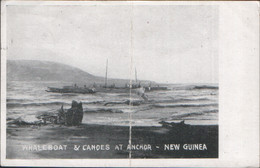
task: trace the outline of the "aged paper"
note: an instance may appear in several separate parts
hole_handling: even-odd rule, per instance
[[[1,6],[1,120],[1,165],[10,166],[124,166],[132,167],[141,166],[173,166],[242,167],[246,166],[257,167],[259,163],[259,2],[159,2],[65,1],[2,1]]]

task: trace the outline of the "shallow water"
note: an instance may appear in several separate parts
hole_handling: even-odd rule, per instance
[[[7,119],[13,119],[20,118],[27,122],[33,122],[39,120],[35,117],[42,112],[56,112],[63,104],[65,109],[71,108],[70,107],[72,100],[81,101],[83,105],[84,112],[83,123],[90,124],[113,125],[129,126],[130,122],[132,126],[160,126],[159,121],[180,121],[185,120],[185,123],[195,125],[218,125],[218,87],[212,88],[210,87],[215,85],[204,85],[184,84],[166,85],[169,90],[165,91],[159,91],[147,92],[148,101],[144,102],[142,98],[135,94],[131,94],[131,99],[143,101],[142,105],[136,106],[131,106],[124,104],[113,104],[114,102],[119,103],[130,99],[130,95],[126,93],[106,93],[84,94],[63,94],[46,92],[47,86],[60,87],[69,85],[73,85],[73,83],[50,82],[28,82],[14,81],[8,82],[7,89]],[[206,86],[202,87],[196,88],[196,86]],[[112,104],[104,105],[107,103],[111,103]]]

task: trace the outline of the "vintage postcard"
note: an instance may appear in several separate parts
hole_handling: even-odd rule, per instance
[[[258,74],[259,40],[257,17],[254,12],[258,12],[257,2],[240,3],[194,2],[70,2],[2,1],[2,23],[1,32],[2,36],[1,57],[1,164],[19,166],[25,165],[40,166],[189,166],[203,166],[202,161],[207,166],[232,166],[228,159],[244,158],[240,165],[254,166],[258,164],[259,134],[259,124],[257,106],[258,94],[256,84],[259,84],[256,75]],[[236,105],[239,110],[244,109],[235,103],[243,105],[241,97],[245,98],[244,104],[251,107],[250,112],[244,111],[233,115],[232,105]],[[245,92],[234,89],[243,87],[244,81],[251,82],[249,85],[255,94],[244,96]],[[240,144],[241,154],[229,153],[231,149],[224,146],[232,142]],[[241,25],[231,34],[222,23],[234,20],[234,26]],[[245,147],[240,142],[248,133],[255,136],[248,139],[249,146]],[[224,132],[233,128],[231,121],[238,126],[236,132]],[[252,116],[255,120],[245,125],[242,120],[247,121]],[[228,41],[230,36],[237,38],[233,44]],[[237,55],[235,48],[244,51],[242,55]],[[243,45],[247,40],[252,41],[252,46]],[[254,76],[256,82],[247,80]],[[253,151],[252,157],[246,151],[248,150]],[[251,56],[250,61],[245,63],[246,58]],[[223,72],[229,67],[231,72]],[[243,80],[237,83],[242,74]],[[251,69],[251,74],[244,76]],[[238,72],[233,69],[237,65]],[[240,60],[240,64],[233,65]],[[251,8],[256,10],[250,13]],[[247,160],[246,156],[252,158]]]

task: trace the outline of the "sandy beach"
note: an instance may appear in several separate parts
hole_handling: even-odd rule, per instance
[[[131,153],[131,158],[218,158],[218,126],[193,126],[189,125],[170,127],[132,127],[131,142],[131,146],[129,146],[129,127],[123,126],[115,126],[95,125],[81,124],[83,125],[70,127],[57,125],[29,126],[8,126],[7,131],[7,159],[19,159],[70,158],[79,159],[86,158],[129,158],[129,153]]]

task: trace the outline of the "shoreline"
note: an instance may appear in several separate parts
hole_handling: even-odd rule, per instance
[[[129,143],[129,127],[125,126],[114,126],[87,124],[81,124],[83,125],[70,127],[57,125],[27,126],[7,127],[7,159],[46,159],[50,158],[63,159],[85,159],[89,158],[96,159],[107,159],[111,158],[118,159],[129,158],[129,153],[131,153],[131,158],[184,158],[218,158],[218,125],[189,125],[169,127],[145,126],[133,126],[131,136],[131,146],[128,147]],[[54,145],[56,145],[58,150],[54,150]],[[38,150],[44,147],[48,150]],[[52,145],[52,150],[47,148]]]

